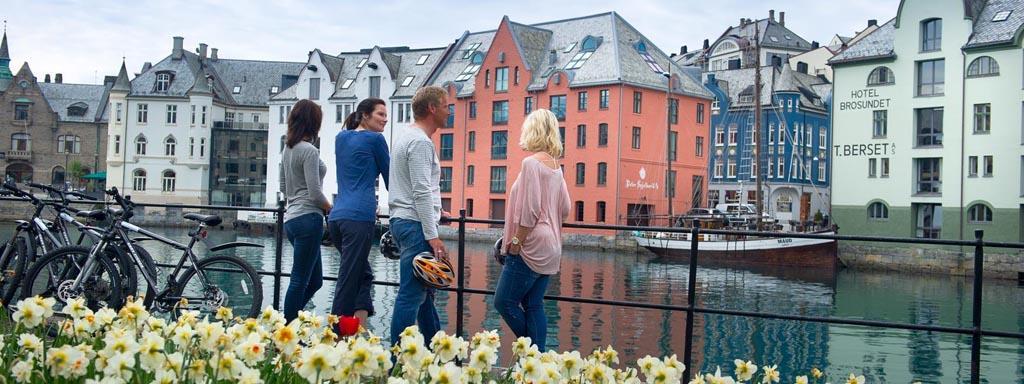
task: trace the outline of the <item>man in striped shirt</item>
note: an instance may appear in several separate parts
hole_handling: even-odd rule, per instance
[[[430,337],[440,330],[440,322],[434,302],[433,290],[416,279],[413,273],[413,258],[421,252],[431,252],[437,257],[447,259],[448,255],[445,245],[438,237],[438,223],[442,215],[440,189],[440,165],[431,136],[448,120],[447,93],[443,88],[433,86],[421,88],[414,96],[412,105],[415,122],[409,128],[399,128],[392,145],[389,175],[390,183],[389,190],[390,230],[400,248],[400,286],[395,305],[391,328],[391,343],[396,346],[403,330],[417,323],[424,337]]]

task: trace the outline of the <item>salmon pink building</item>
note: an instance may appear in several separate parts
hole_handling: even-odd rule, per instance
[[[469,217],[503,219],[507,194],[526,155],[517,143],[525,116],[537,108],[551,109],[558,116],[565,148],[563,167],[573,204],[569,222],[645,225],[666,225],[670,207],[676,216],[701,203],[706,187],[708,115],[712,97],[699,83],[699,75],[686,72],[617,13],[613,12],[531,25],[518,24],[503,17],[496,30],[463,34],[450,48],[425,83],[448,89],[451,114],[448,124],[434,136],[442,168],[442,200],[445,209],[454,212],[465,208]]]

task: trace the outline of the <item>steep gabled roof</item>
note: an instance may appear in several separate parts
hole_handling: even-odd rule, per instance
[[[56,112],[61,121],[78,122],[96,122],[102,120],[105,101],[108,95],[108,91],[104,85],[75,84],[61,83],[39,83],[40,90],[52,110]],[[82,116],[68,116],[68,108],[77,104],[86,108],[86,114]]]
[[[753,41],[755,35],[755,31],[759,33],[761,47],[770,47],[794,50],[801,50],[805,51],[811,49],[811,44],[807,41],[777,21],[766,18],[738,26],[729,27],[715,43],[712,47],[725,37],[732,36],[744,38]]]
[[[540,68],[553,33],[552,31],[544,29],[516,23],[509,21],[509,27],[519,52],[522,56],[527,70],[534,71]]]
[[[257,106],[266,105],[270,98],[270,91],[273,86],[281,87],[282,75],[298,74],[306,63],[223,59],[209,60],[209,65],[215,71],[214,75],[224,87],[224,96],[230,95],[233,104],[251,106]],[[241,88],[238,94],[233,92],[236,86]]]
[[[974,18],[973,32],[965,48],[975,48],[1001,44],[1014,44],[1024,25],[1024,0],[989,0],[988,2],[976,1],[984,7],[977,10]],[[1009,11],[1009,15],[1003,21],[996,21],[995,17],[998,13]]]
[[[837,64],[877,59],[895,57],[893,45],[893,40],[895,32],[895,17],[889,21],[851,45],[831,59],[828,63],[833,65]]]
[[[470,33],[466,33],[457,41],[452,53],[436,72],[432,79],[428,79],[428,85],[434,85],[443,86],[448,83],[452,83],[456,85],[458,96],[468,96],[472,94],[474,90],[474,81],[470,80],[467,81],[455,82],[456,77],[468,66],[473,52],[468,52],[468,48],[477,44],[480,45],[473,51],[484,53],[493,40],[496,31],[494,30],[480,32]]]
[[[339,77],[341,72],[341,68],[343,64],[343,59],[324,53],[318,49],[314,50],[319,56],[320,61],[322,62],[330,77],[330,82],[336,82]]]
[[[395,54],[401,56],[401,66],[395,79],[396,84],[395,97],[411,97],[415,94],[416,90],[424,85],[430,72],[440,60],[446,48],[430,48],[428,49],[418,49],[410,50]],[[409,86],[403,87],[402,84],[408,76],[413,76],[413,80]],[[428,55],[426,61],[422,64],[418,64],[420,59],[424,55]]]

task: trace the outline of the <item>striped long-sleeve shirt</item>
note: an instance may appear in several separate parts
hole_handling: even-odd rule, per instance
[[[414,125],[406,128],[399,128],[396,133],[392,148],[389,175],[389,205],[391,217],[417,221],[421,223],[425,240],[430,240],[438,237],[437,225],[441,215],[440,176],[440,165],[432,140],[418,127]]]

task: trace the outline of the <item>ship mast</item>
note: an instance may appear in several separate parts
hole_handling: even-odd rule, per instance
[[[755,120],[753,129],[754,143],[755,147],[753,152],[754,160],[754,170],[756,170],[756,215],[757,231],[761,230],[763,206],[762,183],[762,175],[760,162],[761,140],[760,130],[762,122],[761,81],[760,58],[759,29],[756,21],[754,27],[755,31],[754,40],[754,68],[755,72],[754,91],[754,106]]]

